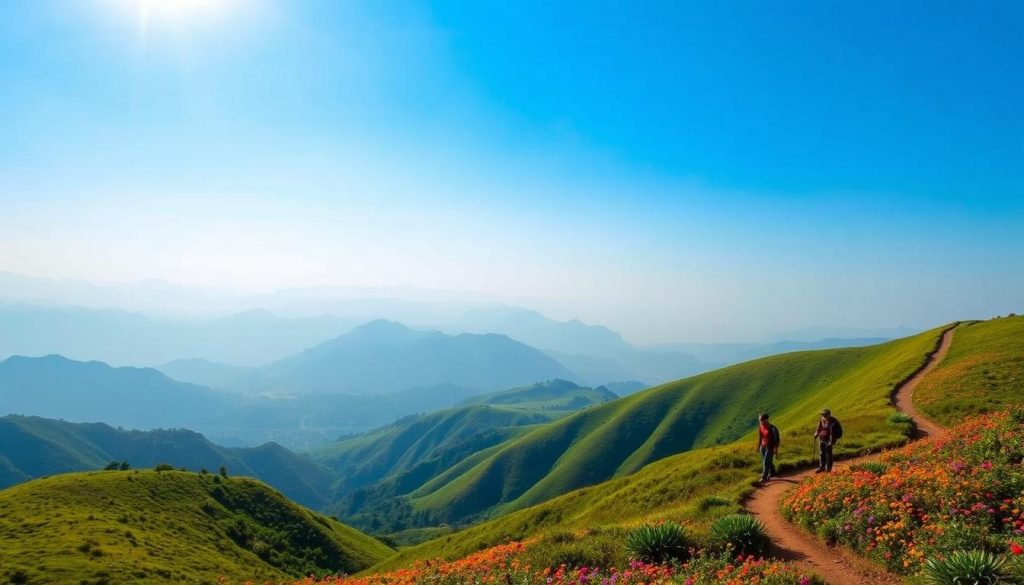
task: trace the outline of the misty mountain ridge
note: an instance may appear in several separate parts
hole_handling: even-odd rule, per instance
[[[418,331],[392,321],[378,320],[356,328],[348,333],[255,371],[251,380],[253,387],[260,390],[283,390],[300,393],[361,393],[384,394],[415,387],[442,384],[453,384],[483,391],[504,389],[553,378],[575,378],[574,374],[554,359],[535,349],[501,334],[460,334],[452,336],[435,331]]]
[[[175,380],[151,368],[113,367],[100,362],[81,362],[54,355],[36,358],[16,356],[0,362],[0,415],[12,414],[31,415],[77,422],[103,421],[114,426],[132,429],[187,428],[198,431],[220,444],[250,446],[274,440],[293,448],[303,448],[321,444],[340,435],[362,432],[390,423],[399,417],[451,407],[460,400],[479,394],[478,390],[449,385],[418,387],[386,396],[366,395],[315,394],[295,396],[249,396]]]
[[[276,316],[264,310],[253,310],[214,319],[188,321],[179,319],[157,318],[116,309],[96,309],[73,306],[41,305],[15,304],[0,304],[0,356],[57,354],[83,361],[96,360],[118,365],[149,366],[186,358],[200,358],[214,362],[248,366],[262,365],[287,356],[348,331],[360,322],[329,316],[290,319]]]

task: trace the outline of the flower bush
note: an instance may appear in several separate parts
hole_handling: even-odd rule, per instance
[[[1017,408],[972,419],[951,429],[944,437],[918,442],[880,457],[879,464],[854,466],[850,469],[809,478],[785,498],[782,509],[789,519],[814,531],[827,540],[842,543],[898,572],[917,575],[923,571],[927,559],[943,559],[957,551],[980,550],[1017,559],[1013,566],[1018,567],[1024,532],[1024,408]]]
[[[560,567],[538,568],[524,564],[520,559],[530,546],[540,545],[535,540],[510,543],[490,548],[456,561],[422,561],[407,569],[361,577],[340,576],[317,579],[312,577],[298,581],[291,585],[427,585],[487,584],[506,585],[743,585],[822,585],[821,579],[805,576],[792,564],[750,556],[734,557],[695,550],[693,556],[686,563],[662,565],[633,561],[621,568],[582,567]]]

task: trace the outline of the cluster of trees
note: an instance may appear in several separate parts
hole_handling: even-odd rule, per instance
[[[126,471],[131,469],[131,465],[126,461],[112,461],[103,468],[107,471]],[[174,466],[166,463],[158,463],[154,468],[155,472],[174,471]],[[226,466],[220,466],[219,472],[220,477],[228,478],[228,472]],[[202,468],[199,473],[204,476],[209,473],[205,468]],[[181,466],[180,471],[187,471],[187,468]]]

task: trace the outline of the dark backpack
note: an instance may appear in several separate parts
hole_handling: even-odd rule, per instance
[[[842,438],[843,434],[843,428],[839,420],[833,417],[832,422],[832,428],[831,433],[832,441],[836,441]]]
[[[774,448],[779,448],[781,441],[781,437],[779,429],[775,425],[771,424],[769,426],[770,439],[771,443]]]

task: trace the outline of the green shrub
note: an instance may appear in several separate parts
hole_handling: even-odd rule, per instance
[[[175,469],[172,465],[164,463],[158,463],[154,468],[156,472],[172,471]]]
[[[680,524],[670,521],[666,521],[658,524],[644,524],[633,529],[626,535],[626,547],[631,557],[648,563],[659,564],[686,560],[689,555],[690,540],[685,530]]]
[[[538,568],[555,568],[564,564],[567,568],[624,566],[627,560],[626,552],[623,546],[624,531],[618,527],[596,529],[581,534],[566,530],[555,531],[543,537],[537,545],[528,548],[523,558],[523,564]]]
[[[912,417],[904,413],[898,412],[892,414],[889,418],[889,422],[896,425],[905,424],[911,424],[914,422]]]
[[[709,496],[700,500],[698,506],[701,512],[705,512],[711,508],[718,507],[728,506],[732,503],[730,500],[716,496]]]
[[[763,556],[767,551],[769,544],[764,525],[750,514],[733,514],[719,519],[711,526],[710,533],[713,543],[722,548],[731,548],[735,554]]]
[[[1001,582],[1009,583],[1008,576],[1006,572],[1006,561],[1005,557],[984,551],[957,551],[942,559],[933,558],[928,560],[925,565],[925,575],[927,582],[937,585],[995,585]]]
[[[16,569],[9,574],[9,580],[11,584],[18,585],[26,584],[29,582],[29,578],[28,574],[25,570],[21,569]]]

